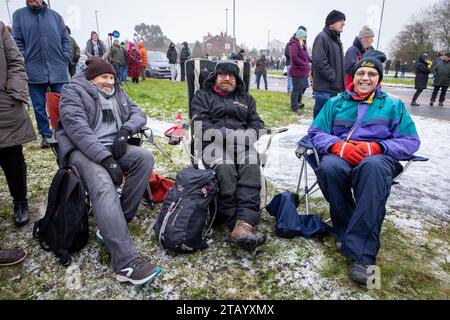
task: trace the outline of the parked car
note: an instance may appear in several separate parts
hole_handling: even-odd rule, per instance
[[[80,57],[80,58],[77,65],[76,72],[77,73],[86,69],[86,65],[85,63],[88,58],[85,54],[82,54]]]
[[[147,77],[152,78],[171,79],[171,74],[169,62],[167,58],[166,53],[154,51],[148,51],[148,65],[146,69],[146,73]]]

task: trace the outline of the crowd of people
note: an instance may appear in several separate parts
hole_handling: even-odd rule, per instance
[[[61,151],[59,157],[61,163],[76,166],[86,184],[94,210],[98,228],[97,237],[106,247],[112,258],[112,267],[119,281],[142,285],[156,278],[161,271],[160,267],[140,255],[128,231],[128,224],[134,217],[154,166],[154,158],[150,150],[128,144],[128,139],[147,123],[146,116],[124,91],[121,85],[129,76],[134,84],[146,79],[147,51],[143,43],[122,43],[115,38],[109,49],[94,31],[85,46],[86,69],[75,74],[73,69],[80,52],[61,16],[41,0],[26,0],[27,6],[14,12],[12,34],[0,23],[1,40],[0,63],[0,163],[5,174],[13,201],[15,226],[22,227],[29,222],[25,160],[21,146],[34,139],[35,133],[24,105],[31,99],[43,148],[48,147],[50,137],[56,136]],[[314,40],[311,57],[308,51],[308,29],[303,25],[296,30],[286,47],[286,63],[291,84],[291,109],[298,114],[304,106],[302,96],[312,77],[315,104],[314,120],[308,134],[321,159],[317,174],[320,186],[330,206],[330,213],[336,235],[338,251],[354,261],[350,271],[350,279],[365,285],[372,272],[380,246],[381,227],[386,213],[386,205],[393,179],[403,171],[400,161],[408,159],[420,148],[420,141],[414,124],[403,102],[388,96],[382,88],[386,55],[372,48],[374,31],[364,25],[345,55],[340,37],[346,24],[346,15],[334,9],[326,18],[324,28]],[[236,60],[246,59],[243,49],[231,60],[220,61],[194,97],[192,103],[192,117],[201,123],[202,131],[215,130],[214,139],[202,143],[204,163],[215,171],[219,184],[218,223],[229,226],[231,242],[242,248],[253,251],[267,240],[257,229],[261,219],[260,201],[261,185],[260,161],[253,146],[265,124],[258,114],[256,101],[247,91]],[[60,124],[54,133],[50,128],[45,104],[45,96],[48,91],[61,94],[60,109]],[[435,69],[436,76],[434,100],[441,88],[441,102],[448,87],[449,55],[444,55]],[[191,57],[188,44],[184,42],[179,59],[175,44],[171,42],[167,54],[174,83],[177,61],[185,62]],[[23,251],[1,249],[0,265],[5,266],[21,263],[26,255]],[[268,91],[267,74],[271,64],[263,54],[256,62],[256,77],[258,89],[262,78]],[[428,65],[417,67],[417,73],[432,73]],[[129,174],[119,197],[116,188],[123,184],[124,171]],[[427,64],[427,58],[422,56],[418,63]],[[181,68],[181,81],[185,80],[185,69]],[[46,37],[38,36],[44,26]]]

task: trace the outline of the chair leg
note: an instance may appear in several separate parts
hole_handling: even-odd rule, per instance
[[[146,187],[145,200],[147,201],[149,206],[151,210],[154,210],[154,205],[152,197],[151,189],[150,184],[150,182],[149,182]]]

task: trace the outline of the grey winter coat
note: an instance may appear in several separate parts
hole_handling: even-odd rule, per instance
[[[338,35],[328,28],[325,28],[316,38],[314,42],[312,54],[313,66],[313,87],[314,91],[317,91],[333,93],[339,93],[345,91],[345,81],[344,56],[342,44]]]
[[[64,86],[61,96],[60,107],[60,122],[58,123],[56,135],[59,145],[61,153],[61,159],[64,165],[66,163],[68,154],[73,150],[78,149],[91,160],[99,164],[112,155],[99,140],[94,133],[94,129],[100,116],[101,109],[98,90],[91,82],[87,80],[84,72],[78,74],[73,78],[71,83]],[[130,99],[122,89],[118,83],[115,87],[115,97],[120,108],[121,118],[123,124],[122,128],[127,129],[132,135],[137,133],[147,122],[147,118],[140,108]]]
[[[435,79],[434,80],[434,85],[440,86],[444,86],[446,87],[450,85],[450,61],[444,62],[445,61],[440,61],[436,66],[433,71]]]
[[[0,148],[6,148],[24,144],[35,139],[34,129],[31,121],[25,108],[25,104],[28,104],[29,97],[28,88],[28,81],[23,58],[19,51],[17,46],[11,35],[6,29],[3,23],[0,22]]]

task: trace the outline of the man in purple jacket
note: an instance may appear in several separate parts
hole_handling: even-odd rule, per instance
[[[330,213],[337,240],[337,249],[345,256],[355,261],[350,272],[350,278],[359,283],[365,284],[372,278],[377,255],[380,248],[380,236],[382,224],[386,213],[386,204],[393,181],[404,169],[399,161],[408,159],[420,148],[420,141],[414,124],[403,101],[392,98],[382,91],[380,84],[383,78],[383,63],[386,59],[385,55],[379,51],[371,50],[363,56],[362,60],[354,67],[352,74],[354,80],[353,85],[344,93],[328,101],[313,123],[308,132],[312,143],[320,155],[321,160],[317,173],[319,184],[325,197],[330,204]]]

